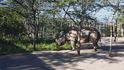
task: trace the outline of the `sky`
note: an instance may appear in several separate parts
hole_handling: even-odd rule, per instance
[[[2,5],[1,4],[2,3],[4,3],[8,0],[0,0],[0,5],[0,6],[4,6]]]
[[[114,13],[113,12],[113,8],[109,7],[103,7],[105,8],[101,8],[96,14],[96,12],[92,12],[91,16],[94,18],[96,18],[98,22],[103,23],[108,23],[112,22],[113,17],[112,19]],[[60,13],[62,17],[64,14],[64,12],[65,11],[61,11],[61,13]],[[70,11],[74,11],[71,7],[69,10]],[[61,14],[62,13],[63,13],[63,14]]]
[[[111,22],[113,18],[112,19],[113,13],[113,9],[110,7],[106,7],[101,9],[94,15],[92,16],[97,19],[98,22],[103,23],[107,23]],[[0,3],[3,3],[8,0],[0,0]],[[63,11],[62,10],[60,14],[63,16],[62,14],[65,12]],[[70,8],[69,10],[72,11],[70,10],[74,10]],[[124,3],[120,3],[123,5],[124,5]],[[93,14],[94,14],[94,13],[93,12]]]
[[[8,0],[0,0],[0,2],[3,2]]]
[[[99,12],[98,12],[93,16],[96,17],[99,22],[104,23],[108,23],[112,22],[113,16],[114,12],[113,14],[113,9],[110,7],[104,7],[106,8],[101,8],[103,9],[99,10]]]
[[[0,2],[2,1],[4,0],[0,0]]]

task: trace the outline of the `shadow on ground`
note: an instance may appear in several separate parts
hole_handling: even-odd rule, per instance
[[[49,59],[49,61],[47,62],[52,63],[52,65],[58,66],[59,65],[64,65],[62,64],[67,63],[71,64],[75,62],[81,62],[86,61],[90,59],[92,59],[94,60],[89,63],[92,63],[97,62],[99,60],[103,60],[109,63],[118,63],[123,61],[119,59],[116,59],[116,57],[119,58],[117,57],[122,58],[124,57],[124,45],[119,46],[118,44],[116,47],[116,45],[112,47],[112,57],[109,57],[109,46],[103,46],[98,49],[98,52],[95,52],[91,51],[87,52],[87,50],[92,50],[88,48],[89,49],[84,49],[84,48],[80,50],[83,51],[80,56],[78,56],[76,51],[71,52],[73,53],[67,52],[60,53],[59,51],[55,53],[47,52],[45,52],[41,54],[36,54],[37,57],[40,57],[45,59]]]
[[[81,55],[79,56],[78,57],[76,51],[53,51],[55,52],[49,51],[44,51],[38,52],[31,54],[33,53],[21,53],[2,56],[0,56],[0,70],[57,70],[54,67],[62,66],[62,69],[68,68],[70,69],[68,65],[70,65],[70,66],[75,68],[75,70],[79,70],[78,69],[74,67],[77,66],[78,62],[86,63],[84,62],[88,61],[89,64],[92,64],[99,61],[100,60],[104,61],[102,62],[113,63],[118,63],[123,61],[121,59],[117,59],[119,56],[119,58],[123,58],[124,56],[124,45],[118,46],[120,45],[116,46],[118,45],[112,47],[113,51],[112,52],[114,56],[113,57],[109,57],[108,54],[109,46],[103,46],[98,49],[98,52],[86,51],[88,50],[92,50],[90,49],[81,49]],[[121,52],[123,53],[120,53]]]
[[[50,66],[51,65],[45,63],[42,59],[40,59],[34,55],[22,48],[23,47],[18,46],[14,43],[10,41],[2,40],[0,40],[0,70],[56,70]],[[21,53],[22,52],[24,53]]]
[[[51,66],[47,64],[42,60],[38,58],[34,55],[29,53],[22,53],[24,54],[20,53],[22,54],[15,54],[3,56],[0,56],[0,70],[55,70],[55,69],[51,67]]]

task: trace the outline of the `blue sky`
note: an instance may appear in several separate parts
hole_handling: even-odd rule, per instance
[[[4,0],[0,0],[0,2],[2,1]]]
[[[5,3],[7,0],[0,0],[0,3]],[[0,5],[1,7],[1,4]],[[2,4],[2,6],[3,6],[3,5]]]
[[[3,2],[7,0],[5,0],[0,0],[0,2]]]
[[[90,12],[89,10],[89,13],[92,17],[97,19],[98,22],[103,23],[107,23],[112,22],[113,17],[112,19],[114,13],[113,12],[113,8],[109,7],[103,7],[105,8],[101,8],[98,12]],[[64,15],[64,11],[60,11],[62,12],[58,14],[61,14],[62,17]],[[69,11],[74,11],[74,8],[73,10],[70,6]],[[62,15],[62,13],[63,13],[63,14]]]
[[[101,9],[96,13],[93,12],[92,14],[95,19],[96,17],[98,21],[102,23],[108,23],[112,21],[113,11],[114,10],[110,7],[106,7]],[[1,4],[2,3],[5,1],[8,1],[6,0],[0,0]],[[64,13],[64,11],[60,11],[62,12],[58,14],[61,14],[63,17],[62,13]],[[71,8],[68,10],[73,11],[73,9]],[[121,5],[124,5],[124,3],[121,3]],[[95,15],[94,16],[94,14],[95,14]]]
[[[101,8],[103,9],[99,10],[99,12],[98,12],[93,16],[96,17],[99,22],[103,23],[107,23],[111,22],[113,18],[112,19],[114,12],[113,14],[113,9],[110,7],[104,7],[106,8]]]

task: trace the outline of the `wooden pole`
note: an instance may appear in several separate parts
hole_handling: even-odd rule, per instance
[[[110,58],[112,55],[112,39],[113,27],[113,23],[110,29],[110,43],[109,54]]]
[[[110,45],[109,52],[109,56],[112,56],[112,26],[110,29]]]
[[[114,22],[112,22],[111,25],[112,25],[110,29],[110,45],[109,52],[109,56],[112,57],[112,36],[114,33],[113,34],[114,30],[113,32],[114,28]],[[116,14],[117,10],[115,10],[113,14],[112,21],[114,20],[114,15]]]

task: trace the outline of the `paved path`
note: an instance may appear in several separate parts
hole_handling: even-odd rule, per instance
[[[108,51],[107,50],[103,50],[99,49],[99,51],[97,53],[92,51],[91,49],[84,49],[86,50],[82,49],[81,51],[81,55],[79,56],[77,56],[76,51],[65,50],[61,51],[42,51],[30,53],[24,53],[12,54],[8,55],[0,56],[0,70],[124,70],[124,49],[120,48],[122,49],[115,49],[117,50],[113,52],[113,57],[109,57],[108,55]]]
[[[108,54],[108,49],[110,48],[106,46],[109,45],[109,38],[103,38],[103,43],[101,45],[107,47],[102,47],[98,49],[98,52],[93,52],[92,49],[84,49],[82,48],[80,57],[79,55],[78,57],[76,51],[65,50],[59,51],[43,51],[28,53],[24,53],[12,54],[0,56],[0,70],[124,70],[124,45],[119,43],[117,46],[117,44],[113,45],[115,47],[112,47],[113,53],[112,51],[113,57],[109,57]],[[124,39],[121,38],[117,40],[120,41],[122,40],[122,43],[124,43]]]

